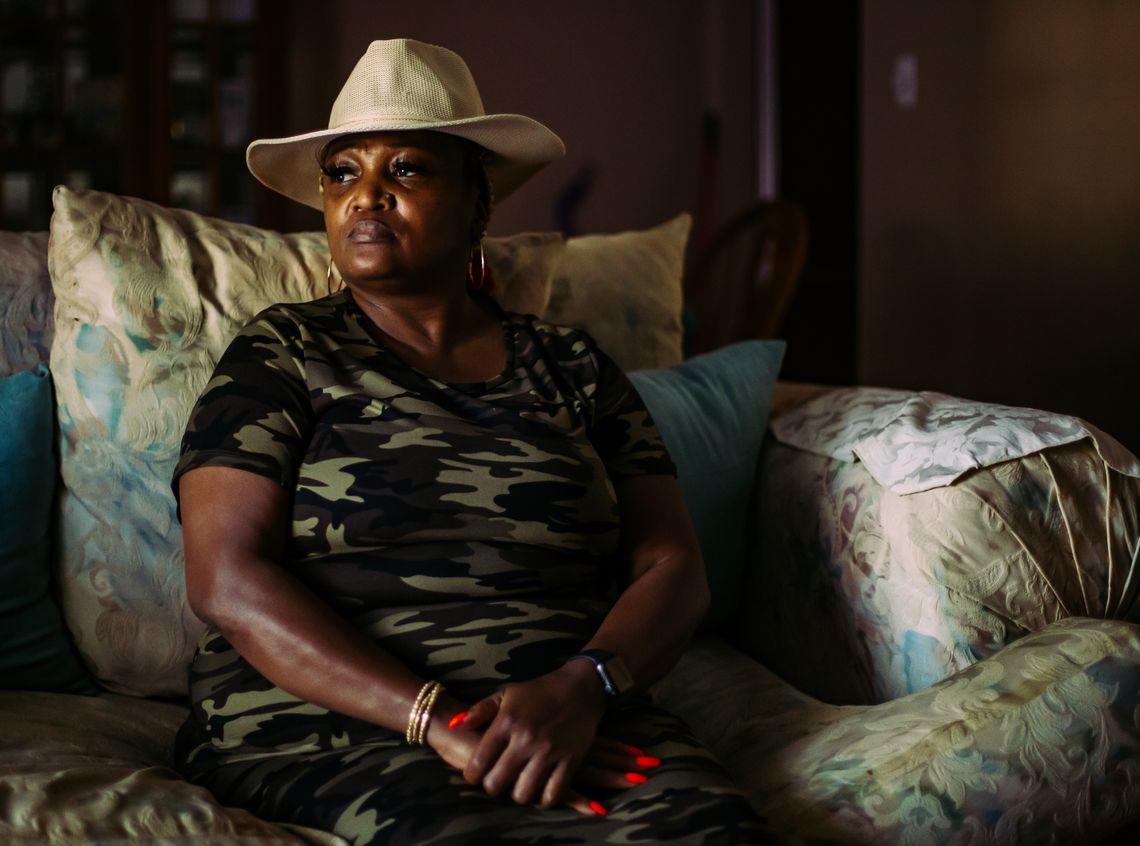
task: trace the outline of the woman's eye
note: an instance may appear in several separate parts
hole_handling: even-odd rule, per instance
[[[393,170],[396,176],[403,178],[423,173],[423,170],[419,166],[407,161],[399,161],[394,163]]]
[[[345,166],[331,165],[321,169],[333,184],[342,184],[352,177],[353,174],[351,169]]]

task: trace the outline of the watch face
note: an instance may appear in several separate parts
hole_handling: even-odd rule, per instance
[[[598,665],[607,687],[607,693],[612,696],[621,697],[633,689],[633,679],[622,659],[616,655],[610,657]]]
[[[608,651],[599,649],[590,649],[577,654],[572,658],[585,658],[590,660],[593,664],[607,696],[616,699],[620,699],[633,690],[634,684],[632,676],[621,658]]]

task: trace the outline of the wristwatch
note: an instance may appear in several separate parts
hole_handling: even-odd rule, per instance
[[[634,682],[628,669],[620,657],[609,651],[598,649],[589,649],[573,655],[569,660],[584,659],[591,661],[602,683],[604,691],[608,699],[615,702],[623,699],[633,690]]]

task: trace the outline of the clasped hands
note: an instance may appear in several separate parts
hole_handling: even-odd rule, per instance
[[[598,736],[597,729],[606,708],[605,696],[590,662],[573,661],[552,672],[529,681],[509,684],[471,706],[463,715],[455,707],[438,709],[426,739],[447,764],[461,771],[468,784],[480,784],[492,796],[508,795],[516,803],[548,808],[563,803],[586,815],[605,815],[606,808],[579,791],[590,788],[625,789],[644,782],[659,761],[622,742]]]

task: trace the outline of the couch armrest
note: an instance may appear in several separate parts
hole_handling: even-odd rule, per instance
[[[799,842],[857,844],[1096,843],[1111,832],[1140,818],[1140,782],[1136,777],[1140,729],[1135,716],[1140,675],[1140,627],[1113,621],[1074,619],[1056,622],[922,692],[874,706],[832,706],[811,699],[715,638],[696,641],[655,692],[660,702],[684,718],[714,753],[774,830]]]
[[[962,473],[953,482],[901,494],[878,481],[859,458],[844,460],[789,446],[769,437],[758,462],[749,559],[737,636],[738,645],[799,687],[829,702],[859,703],[884,701],[919,690],[991,654],[1013,640],[1068,616],[1140,619],[1137,591],[1140,587],[1140,478],[1112,467],[1090,437]]]

